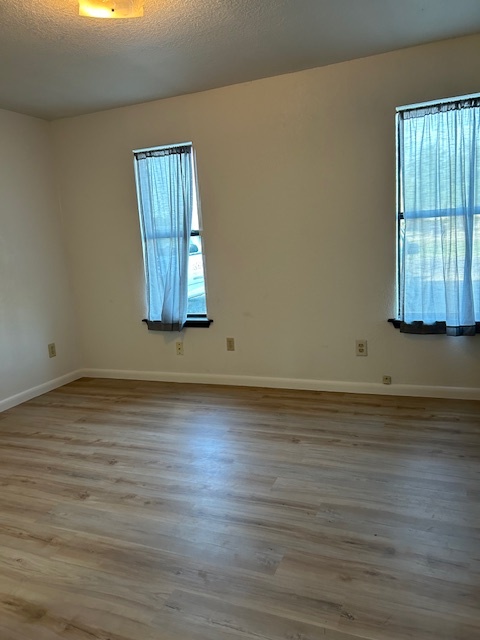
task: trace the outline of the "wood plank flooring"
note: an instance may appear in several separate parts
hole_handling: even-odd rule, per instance
[[[480,640],[480,403],[472,402],[106,380],[83,379],[0,414],[0,640]]]

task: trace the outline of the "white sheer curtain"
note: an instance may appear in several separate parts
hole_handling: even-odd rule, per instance
[[[480,98],[402,111],[399,115],[400,210],[399,247],[400,275],[400,315],[405,325],[444,323],[444,332],[451,335],[473,335],[476,331],[476,322],[480,322]]]
[[[159,323],[156,328],[168,331],[181,330],[187,318],[188,290],[188,261],[192,214],[192,149],[190,145],[186,145],[135,153],[137,187],[147,290],[148,320]]]

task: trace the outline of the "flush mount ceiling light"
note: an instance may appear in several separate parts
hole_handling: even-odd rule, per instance
[[[79,0],[79,15],[86,17],[112,19],[143,17],[143,0]]]

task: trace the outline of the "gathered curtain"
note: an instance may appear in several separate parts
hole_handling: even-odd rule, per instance
[[[188,266],[189,248],[192,219],[192,147],[187,145],[135,153],[136,176],[144,260],[147,296],[148,320],[157,323],[156,328],[167,331],[178,331],[182,329],[187,319],[188,292]]]
[[[450,335],[472,335],[477,332],[480,319],[480,98],[475,98],[400,111],[398,119],[399,173],[399,285],[401,330],[413,333],[446,333]]]

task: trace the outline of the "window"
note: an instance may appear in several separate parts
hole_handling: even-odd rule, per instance
[[[203,245],[201,220],[198,202],[195,158],[192,143],[134,151],[135,172],[144,261],[148,311],[147,324],[150,329],[168,331],[179,331],[185,326],[208,326]]]
[[[480,97],[470,97],[397,109],[397,234],[398,318],[401,330],[412,333],[446,333],[450,335],[472,335],[480,331]]]

